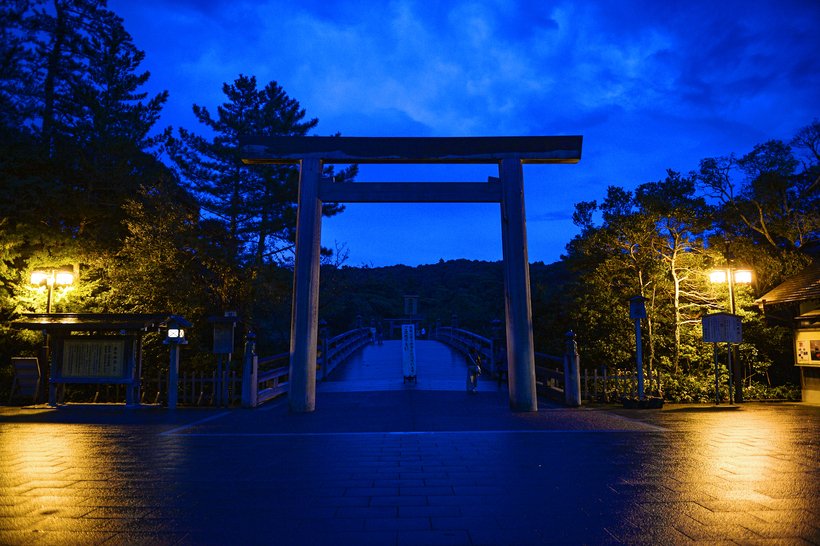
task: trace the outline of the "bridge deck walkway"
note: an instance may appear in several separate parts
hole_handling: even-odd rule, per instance
[[[347,362],[331,373],[327,379],[318,386],[319,392],[344,392],[412,390],[465,391],[467,370],[464,356],[440,342],[429,340],[416,340],[416,382],[405,382],[403,377],[401,341],[385,341],[382,345],[371,344],[365,347]],[[479,380],[479,390],[498,390],[498,385],[485,375],[483,381]]]

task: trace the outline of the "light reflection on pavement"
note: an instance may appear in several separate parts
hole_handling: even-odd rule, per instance
[[[423,390],[374,393],[340,392],[320,393],[314,414],[291,415],[283,402],[255,410],[180,410],[70,407],[49,411],[0,408],[0,544],[550,544],[692,544],[820,543],[820,407],[797,404],[746,404],[741,407],[669,406],[660,411],[607,408],[564,409],[546,405],[536,414],[511,414],[504,392],[487,391],[471,396],[461,392]]]

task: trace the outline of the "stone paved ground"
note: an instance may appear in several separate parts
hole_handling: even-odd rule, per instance
[[[319,393],[316,413],[291,416],[282,402],[255,410],[180,410],[68,407],[57,410],[0,409],[0,543],[5,544],[617,544],[820,544],[820,408],[798,404],[747,404],[740,408],[673,406],[660,411],[607,408],[570,410],[546,406],[536,414],[511,414],[504,393],[486,391],[472,396],[465,393],[408,389],[394,392]]]
[[[320,386],[315,413],[289,414],[284,401],[253,410],[179,409],[71,406],[55,410],[0,408],[0,544],[215,544],[350,545],[705,544],[820,544],[820,407],[797,404],[746,404],[741,407],[673,406],[659,410],[626,410],[618,407],[566,409],[542,403],[538,413],[511,413],[505,389],[485,381],[477,394],[467,394],[462,360],[442,353],[443,347],[419,343],[418,384],[404,385],[390,345],[367,348],[353,366]]]

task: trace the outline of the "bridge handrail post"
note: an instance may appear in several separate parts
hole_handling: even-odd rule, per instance
[[[571,330],[566,333],[566,346],[564,360],[564,387],[565,401],[566,405],[573,407],[579,407],[581,402],[580,362],[576,338],[576,334]]]
[[[248,332],[244,349],[243,358],[242,387],[242,407],[247,408],[251,408],[256,407],[257,403],[258,387],[257,379],[258,375],[258,359],[255,349],[255,336],[252,332]]]

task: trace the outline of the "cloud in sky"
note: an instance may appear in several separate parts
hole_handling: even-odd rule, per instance
[[[241,74],[254,74],[262,85],[275,79],[319,121],[318,134],[429,136],[584,134],[583,160],[576,166],[550,166],[525,171],[532,260],[555,261],[575,231],[569,219],[574,202],[601,198],[608,184],[630,186],[664,177],[666,167],[688,172],[704,157],[748,151],[753,145],[772,138],[788,139],[800,128],[820,116],[820,72],[816,68],[820,4],[795,0],[734,2],[558,1],[469,0],[460,2],[333,0],[288,1],[110,0],[109,7],[122,16],[138,47],[148,53],[144,67],[152,72],[151,89],[168,89],[171,95],[162,123],[198,129],[189,109],[194,102],[212,108],[224,101],[220,86]],[[337,240],[349,243],[352,264],[422,263],[444,258],[499,259],[500,247],[497,216],[477,215],[468,208],[452,207],[448,217],[458,228],[441,226],[426,207],[392,205],[391,245],[361,235],[375,211],[359,214],[356,206],[325,227],[325,245]],[[411,233],[434,231],[439,229],[428,250],[411,245]],[[396,240],[412,251],[390,254]],[[362,179],[382,177],[383,171],[362,171]],[[459,246],[456,234],[470,233],[469,242]],[[458,180],[460,171],[456,168],[445,175]],[[385,252],[369,252],[380,245]]]

